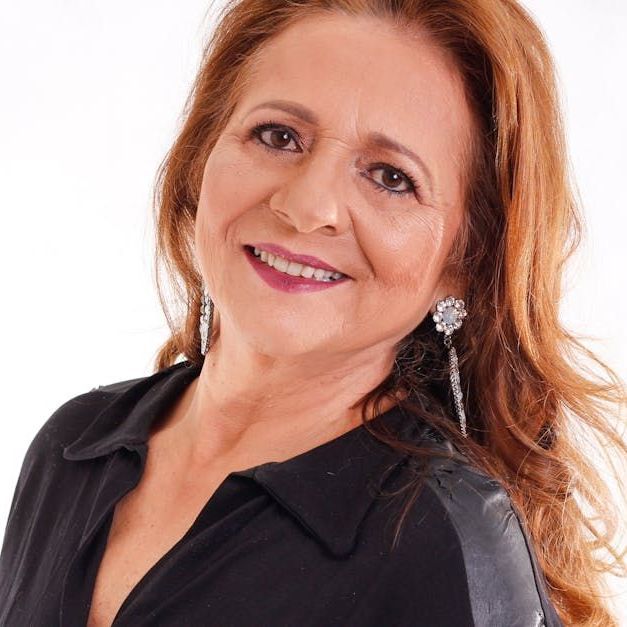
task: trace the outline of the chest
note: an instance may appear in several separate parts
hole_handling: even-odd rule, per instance
[[[143,579],[148,576],[155,565],[182,539],[193,524],[204,506],[218,487],[222,479],[217,477],[208,484],[204,481],[202,489],[188,489],[173,496],[166,490],[151,486],[147,482],[125,495],[116,505],[104,552],[95,579],[87,627],[110,627],[124,602]]]

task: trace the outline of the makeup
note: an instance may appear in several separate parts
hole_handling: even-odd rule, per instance
[[[277,270],[255,256],[249,248],[244,247],[244,252],[250,264],[261,278],[270,286],[278,290],[289,292],[312,292],[327,289],[344,283],[350,280],[348,276],[336,280],[324,281],[298,276],[293,276]]]

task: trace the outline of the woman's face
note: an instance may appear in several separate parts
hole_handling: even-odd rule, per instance
[[[439,51],[424,40],[398,35],[378,20],[340,16],[304,18],[264,47],[246,90],[206,162],[195,226],[196,254],[222,328],[226,322],[244,342],[266,355],[283,356],[344,354],[388,346],[402,338],[421,322],[437,300],[455,289],[441,280],[442,267],[462,218],[461,157],[472,123],[460,82]],[[329,288],[312,291],[283,291],[268,284],[253,266],[243,246],[260,242],[277,244],[297,254],[314,255],[350,277]],[[392,141],[405,147],[404,151],[394,150]]]

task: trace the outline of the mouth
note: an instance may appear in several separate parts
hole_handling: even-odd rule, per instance
[[[248,245],[243,245],[244,251],[251,257],[259,263],[261,263],[268,267],[285,276],[289,276],[295,279],[299,279],[317,281],[325,283],[335,283],[344,281],[353,278],[348,275],[337,271],[333,272],[326,269],[291,261],[286,264],[284,257],[277,268],[266,263],[261,256],[261,249]],[[286,272],[288,265],[291,266],[294,271],[298,271],[300,265],[300,272],[297,274]],[[268,252],[264,251],[265,253],[264,257],[267,259]],[[298,266],[292,265],[298,263]]]

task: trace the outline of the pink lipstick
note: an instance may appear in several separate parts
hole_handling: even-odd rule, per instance
[[[257,273],[267,284],[276,289],[288,292],[310,292],[327,289],[344,283],[349,280],[349,276],[344,276],[336,280],[323,281],[312,278],[307,278],[300,276],[291,276],[272,267],[254,255],[253,248],[248,246],[244,246],[244,251],[246,256],[250,263]],[[337,271],[332,268],[323,267],[331,271]],[[312,263],[311,265],[315,267],[321,267]],[[300,263],[308,263],[303,261],[297,261]]]
[[[284,258],[291,262],[291,261],[310,266],[315,268],[319,268],[333,272],[341,272],[341,271],[315,256],[301,254],[297,254],[279,245],[268,242],[257,242],[249,244],[251,247],[261,249]]]

